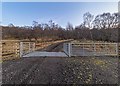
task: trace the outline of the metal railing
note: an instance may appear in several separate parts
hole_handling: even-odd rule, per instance
[[[100,56],[104,55],[117,56],[118,54],[118,44],[116,43],[64,43],[63,48],[64,52],[70,57],[73,56]]]
[[[35,42],[20,42],[20,57],[22,57],[22,56],[34,51],[35,49]]]

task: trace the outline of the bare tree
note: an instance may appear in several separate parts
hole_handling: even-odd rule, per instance
[[[94,15],[93,15],[88,12],[84,14],[83,17],[84,22],[83,22],[86,27],[91,28],[91,23],[94,17]]]
[[[72,31],[73,29],[73,25],[72,24],[68,22],[66,28],[68,30]]]

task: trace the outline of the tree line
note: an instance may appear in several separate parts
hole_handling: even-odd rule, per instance
[[[33,39],[38,40],[40,38],[46,37],[56,39],[74,39],[78,40],[85,39],[90,40],[105,41],[109,41],[113,42],[120,41],[119,35],[120,33],[119,28],[120,30],[120,25],[119,20],[120,16],[119,13],[115,13],[111,14],[112,13],[106,13],[100,14],[94,17],[95,16],[88,12],[86,12],[83,16],[83,24],[82,22],[79,26],[73,27],[74,26],[70,23],[67,24],[66,28],[64,28],[55,23],[51,20],[47,23],[44,23],[40,24],[36,21],[33,21],[33,24],[30,26],[26,26],[22,27],[18,26],[14,26],[13,24],[9,24],[8,26],[1,26],[2,28],[2,38],[5,39],[13,38],[18,39],[29,39],[29,40]]]

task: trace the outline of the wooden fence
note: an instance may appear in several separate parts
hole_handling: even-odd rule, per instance
[[[18,40],[3,40],[1,41],[2,51],[2,60],[6,60],[7,58],[7,60],[17,58],[19,58],[20,54],[19,51],[20,53],[20,49],[19,45],[20,41]]]

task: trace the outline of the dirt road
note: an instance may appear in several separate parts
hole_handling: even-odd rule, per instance
[[[3,75],[2,79],[4,84],[117,84],[118,82],[118,58],[114,57],[70,57],[72,58],[56,57],[39,57],[37,58],[23,58],[19,60],[9,61],[4,62],[2,65],[2,70],[3,68],[2,75]],[[62,44],[57,44],[59,45],[54,45],[57,47],[52,46],[53,50],[50,51],[57,51],[62,50],[61,48]]]

